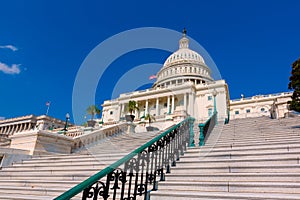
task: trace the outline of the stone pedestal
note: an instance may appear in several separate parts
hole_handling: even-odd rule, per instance
[[[128,122],[128,124],[126,125],[128,125],[127,129],[127,133],[135,133],[135,131],[136,125],[134,123]]]
[[[13,148],[17,149],[28,150],[30,155],[45,154],[54,153],[58,153],[67,154],[71,153],[71,149],[73,144],[73,139],[64,135],[56,134],[58,133],[53,133],[42,130],[38,130],[36,131],[32,131],[19,133],[12,136],[11,137],[11,143],[10,147]]]

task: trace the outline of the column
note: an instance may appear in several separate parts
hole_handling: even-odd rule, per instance
[[[172,96],[172,100],[171,111],[172,115],[174,113],[175,105],[175,98],[173,94]]]
[[[24,131],[27,131],[28,129],[28,123],[25,123],[24,126]]]
[[[148,113],[148,98],[145,103],[145,117]]]
[[[192,117],[193,115],[193,100],[192,93],[189,93],[189,113]]]
[[[11,125],[8,126],[7,135],[10,135],[11,129],[12,128]]]
[[[167,103],[167,114],[170,114],[170,96],[168,96]]]
[[[13,132],[13,134],[17,132],[18,125],[14,125],[13,127],[14,127],[12,134]]]
[[[159,116],[159,98],[157,98],[156,101],[156,116]]]
[[[122,106],[121,112],[121,116],[125,114],[124,113],[125,105],[123,104],[121,104]]]
[[[7,136],[8,134],[9,136],[12,131],[13,126],[11,125],[9,125],[8,132]]]
[[[21,132],[24,131],[24,125],[26,124],[22,123],[21,126],[20,132],[21,130]]]
[[[16,124],[15,127],[15,132],[16,134],[19,130],[19,124]]]
[[[12,125],[10,133],[10,136],[11,134],[12,136],[15,131],[15,125]]]
[[[184,109],[187,113],[187,96],[185,92],[183,98],[184,103],[183,108],[184,106]]]
[[[135,118],[136,119],[140,118],[138,116],[138,111],[139,110],[135,109],[135,114],[134,112]],[[136,106],[138,107],[138,102],[136,102]]]
[[[0,132],[2,135],[3,129],[3,127],[0,127]]]
[[[7,132],[8,126],[5,126],[4,131],[5,135]]]

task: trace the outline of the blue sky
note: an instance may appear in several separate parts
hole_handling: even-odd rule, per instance
[[[0,95],[0,116],[7,118],[29,114],[41,115],[46,112],[46,102],[51,101],[49,115],[64,119],[66,111],[72,114],[72,93],[75,77],[82,63],[89,53],[100,43],[110,37],[123,31],[141,27],[161,27],[179,31],[186,27],[189,35],[205,48],[217,65],[222,76],[228,82],[231,99],[239,98],[241,94],[248,96],[288,91],[287,86],[292,64],[300,55],[300,24],[300,1],[294,0],[279,1],[271,0],[199,1],[181,1],[177,0],[167,1],[156,0],[152,1],[54,1],[9,0],[0,2]],[[134,66],[146,63],[163,63],[170,53],[161,50],[145,49],[132,52],[122,56],[110,65],[105,72],[105,78],[101,78],[102,87],[97,90],[95,102],[100,105],[105,99],[110,98],[114,86],[120,77]]]

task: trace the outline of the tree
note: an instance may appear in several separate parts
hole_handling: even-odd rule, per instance
[[[101,111],[100,110],[96,105],[92,105],[88,107],[87,110],[86,110],[89,115],[91,115],[91,120],[93,120],[96,114],[99,115]]]
[[[288,85],[288,89],[293,89],[294,91],[292,97],[292,101],[289,101],[288,103],[290,107],[289,108],[290,110],[294,110],[300,112],[300,57],[299,59],[295,61],[292,65],[292,70],[291,75],[289,79],[290,81]]]
[[[137,105],[136,101],[132,100],[130,102],[129,100],[128,106],[128,110],[131,116],[133,113],[133,111],[138,110],[140,109],[137,107]]]
[[[150,127],[151,122],[154,121],[155,121],[155,117],[152,115],[148,113],[147,113],[145,117],[145,120],[148,120],[149,124]]]

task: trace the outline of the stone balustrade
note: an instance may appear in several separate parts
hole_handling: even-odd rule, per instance
[[[119,124],[110,126],[97,130],[95,130],[89,133],[79,135],[74,137],[74,141],[73,145],[72,150],[73,151],[84,146],[95,142],[102,139],[113,135],[116,134],[127,131],[128,125],[129,124],[125,122]]]

